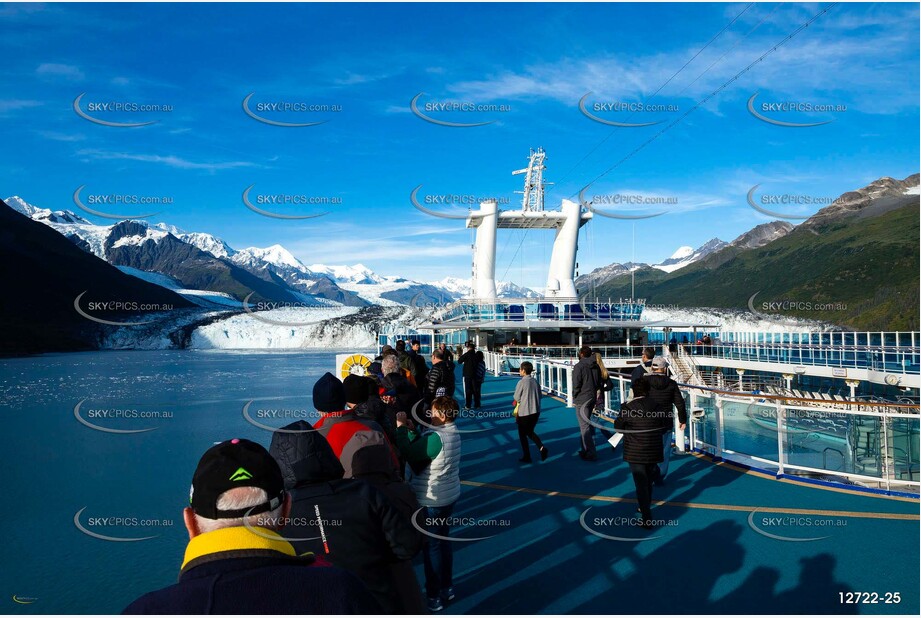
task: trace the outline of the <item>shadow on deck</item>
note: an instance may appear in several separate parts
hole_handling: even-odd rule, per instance
[[[661,524],[648,533],[629,522],[635,515],[634,489],[620,446],[615,453],[598,435],[598,462],[584,462],[576,456],[579,440],[574,410],[547,396],[537,430],[550,452],[549,460],[523,466],[515,425],[508,413],[516,378],[489,378],[484,386],[483,410],[505,410],[501,419],[460,419],[458,428],[487,430],[463,435],[461,478],[465,485],[454,516],[472,519],[451,531],[454,538],[489,537],[482,540],[454,542],[454,570],[457,599],[445,608],[447,613],[549,613],[648,614],[881,613],[918,614],[919,606],[919,501],[822,488],[746,472],[693,455],[674,455],[665,487],[655,488],[653,515]],[[852,592],[878,593],[878,604],[841,603]],[[887,593],[899,592],[899,603],[885,603]]]

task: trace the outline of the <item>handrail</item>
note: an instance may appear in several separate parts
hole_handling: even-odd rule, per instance
[[[918,468],[917,456],[911,454],[918,449],[919,403],[872,402],[821,399],[745,391],[734,391],[702,385],[678,382],[688,402],[689,422],[686,430],[692,451],[701,449],[725,460],[751,465],[753,461],[777,466],[777,473],[824,474],[877,484],[882,489],[909,488],[916,493],[921,488],[921,483],[905,473],[905,469]],[[543,390],[565,399],[569,408],[573,405],[571,392],[572,365],[552,359],[537,359],[535,363],[537,377]],[[617,372],[610,372],[618,386],[605,394],[605,414],[616,414],[620,402],[625,401],[630,383],[628,375]],[[746,404],[750,407],[757,405],[773,412],[768,423],[757,423],[755,427],[738,425],[740,418],[731,412]],[[773,455],[766,455],[763,450],[746,449],[744,445],[754,436],[766,437],[764,432],[776,432],[776,448]],[[897,419],[906,424],[910,452],[905,453],[901,445],[892,444],[892,426]],[[817,439],[811,448],[790,440],[806,431]],[[828,449],[840,454],[843,462],[834,469],[828,467]],[[684,437],[675,418],[676,446],[685,451]],[[872,438],[872,443],[860,445],[852,438],[856,435]],[[825,446],[832,440],[845,441],[841,445]],[[866,455],[872,456],[874,463],[867,463]],[[727,406],[730,412],[724,416]]]
[[[825,407],[831,407],[845,405],[888,407],[921,408],[920,404],[913,404],[886,402],[870,402],[851,400],[833,400],[804,398],[751,392],[722,390],[711,387],[689,384],[678,382],[678,385],[685,388],[712,392],[715,394],[739,397],[752,397],[760,399],[767,399],[788,401],[821,403]]]

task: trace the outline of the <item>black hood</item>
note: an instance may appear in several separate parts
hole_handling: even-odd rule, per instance
[[[649,384],[651,389],[655,389],[660,390],[666,388],[672,380],[667,374],[650,373],[645,376]]]
[[[281,429],[296,432],[276,431],[273,435],[269,451],[280,466],[284,480],[285,488],[289,490],[296,486],[326,482],[344,478],[344,469],[326,439],[307,422],[302,420],[286,426]]]

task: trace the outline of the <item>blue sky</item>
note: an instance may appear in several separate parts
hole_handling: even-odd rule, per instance
[[[645,4],[387,5],[0,5],[0,52],[1,196],[19,195],[37,206],[74,209],[73,192],[171,196],[174,201],[152,220],[217,235],[236,248],[283,244],[305,263],[363,263],[379,272],[426,280],[469,275],[471,234],[460,221],[430,217],[412,207],[408,195],[422,183],[421,195],[500,196],[515,204],[522,179],[509,173],[524,166],[530,147],[547,150],[548,208],[556,206],[694,106],[827,5],[823,4]],[[919,170],[918,4],[838,4],[687,117],[588,188],[587,195],[626,194],[677,198],[664,216],[632,222],[598,217],[580,233],[579,271],[632,258],[631,236],[635,225],[637,261],[659,262],[681,245],[699,246],[714,236],[727,241],[768,219],[745,204],[748,190],[832,198],[884,176],[902,178]],[[497,277],[536,287],[543,286],[552,240],[549,233],[512,231],[499,235]],[[342,204],[330,206],[263,206],[281,214],[331,213],[322,218],[294,221],[262,217],[243,206],[241,192],[255,183],[254,193],[339,197]],[[588,106],[596,102],[643,102],[675,106],[678,112],[595,112],[617,122],[659,121],[656,126],[614,129],[580,114],[578,102],[589,91]],[[745,104],[758,91],[758,104],[784,101],[847,106],[842,112],[765,112],[766,116],[789,122],[834,121],[811,129],[781,127],[753,118]],[[421,101],[505,105],[508,112],[427,112],[431,117],[452,122],[494,122],[471,128],[444,127],[424,121],[410,111],[410,100],[422,91]],[[243,113],[242,100],[252,92],[251,103],[288,102],[342,107],[338,112],[264,112],[261,116],[283,122],[327,121],[319,126],[291,128],[262,124]],[[73,100],[85,92],[81,105],[111,101],[172,106],[172,112],[87,112],[109,122],[158,122],[138,128],[100,126],[76,115]],[[808,216],[819,206],[770,206],[775,210]],[[106,208],[116,215],[138,213],[137,205]],[[653,99],[649,97],[691,60]],[[634,215],[662,210],[628,208]]]

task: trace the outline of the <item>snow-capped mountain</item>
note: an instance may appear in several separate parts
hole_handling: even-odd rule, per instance
[[[16,195],[6,199],[6,203],[15,210],[35,220],[54,223],[67,223],[90,224],[91,222],[71,211],[67,210],[54,211],[34,206],[26,202]]]
[[[438,288],[458,298],[468,297],[473,294],[472,279],[465,279],[454,277],[447,277],[442,280],[430,283],[433,287]],[[501,298],[531,298],[540,296],[540,294],[531,288],[520,286],[512,282],[504,281],[496,281],[497,296]]]
[[[169,226],[161,223],[154,227],[171,233],[181,240],[198,248],[219,258],[227,258],[233,256],[236,252],[224,241],[210,234],[197,232],[193,233],[186,233],[174,226]]]
[[[683,246],[676,250],[669,258],[658,264],[652,265],[655,268],[670,273],[689,265],[727,246],[727,243],[718,238],[713,238],[697,249],[696,250],[689,246]]]
[[[669,273],[673,272],[696,262],[726,247],[727,243],[718,238],[713,238],[697,249],[690,246],[682,246],[675,250],[670,257],[657,264],[635,263],[631,262],[623,263],[614,263],[595,269],[589,273],[578,277],[575,281],[577,289],[584,290],[599,286],[616,277],[635,270],[653,268]]]
[[[372,270],[361,264],[356,264],[352,266],[341,265],[337,266],[331,266],[320,264],[313,264],[309,268],[314,272],[326,275],[330,277],[340,284],[354,284],[358,285],[362,284],[371,285],[385,283],[389,279],[375,274]]]
[[[844,193],[830,205],[821,209],[800,225],[804,228],[811,229],[822,227],[840,219],[854,215],[865,217],[877,216],[911,203],[919,193],[919,184],[921,184],[921,176],[917,172],[901,180],[890,177],[883,177],[874,181],[865,187]]]
[[[602,284],[617,276],[621,275],[640,268],[646,268],[650,265],[643,263],[637,263],[630,262],[626,263],[614,263],[594,269],[589,273],[577,277],[574,282],[578,290],[587,290]]]
[[[171,224],[129,220],[109,225],[97,225],[70,211],[53,211],[34,206],[17,197],[11,197],[8,202],[14,209],[53,228],[81,248],[135,276],[149,272],[147,280],[187,295],[201,298],[213,294],[242,301],[251,291],[266,299],[289,302],[302,301],[305,294],[313,300],[323,299],[348,306],[380,305],[385,306],[407,305],[419,307],[450,302],[472,294],[471,280],[451,277],[432,283],[416,281],[399,276],[381,275],[363,264],[345,265],[314,264],[307,266],[279,244],[264,248],[253,247],[237,250],[220,238],[205,232],[188,232]],[[498,297],[539,297],[538,292],[511,282],[497,282]]]
[[[336,280],[324,271],[315,271],[307,267],[281,245],[276,244],[266,248],[251,247],[234,252],[230,257],[231,261],[257,276],[277,278],[299,292],[319,297],[348,306],[364,306],[370,303],[340,286]]]

